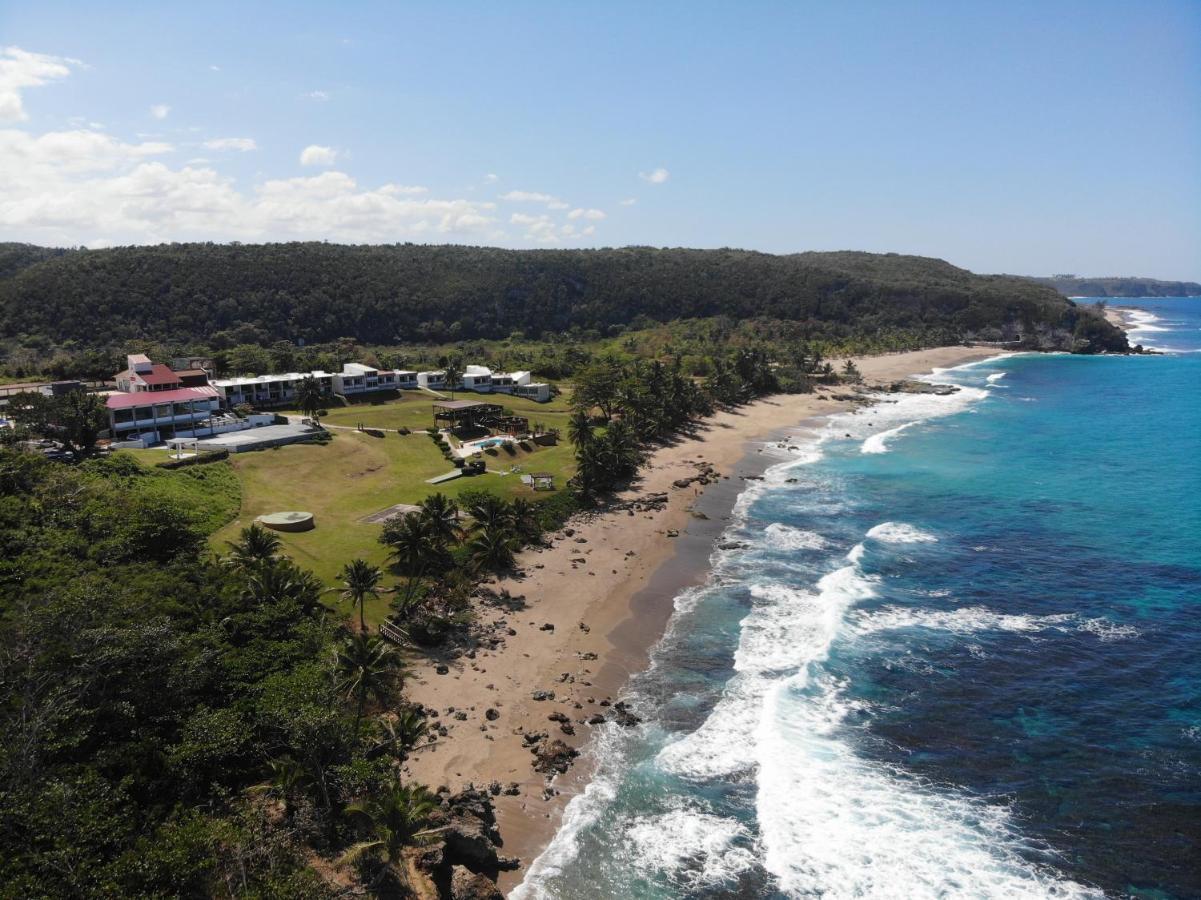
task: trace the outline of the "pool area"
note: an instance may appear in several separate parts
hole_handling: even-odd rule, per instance
[[[456,454],[464,459],[491,447],[499,447],[505,444],[515,443],[516,439],[508,435],[494,435],[489,437],[465,442],[457,449]]]

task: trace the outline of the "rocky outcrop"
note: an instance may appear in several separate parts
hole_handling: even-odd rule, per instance
[[[535,757],[533,765],[534,770],[542,774],[549,775],[566,773],[580,752],[558,739],[544,738],[530,748]]]
[[[470,788],[453,795],[445,787],[439,790],[440,809],[432,816],[431,825],[437,837],[421,854],[420,866],[429,876],[437,888],[439,897],[449,900],[488,900],[502,897],[494,880],[500,871],[515,868],[520,864],[517,860],[499,855],[502,844],[489,791]]]
[[[887,385],[886,389],[891,393],[930,394],[941,396],[949,395],[958,392],[960,388],[954,385],[933,384],[914,380],[899,380]]]
[[[449,894],[450,900],[503,900],[503,896],[495,882],[481,874],[472,872],[463,866],[452,866]]]

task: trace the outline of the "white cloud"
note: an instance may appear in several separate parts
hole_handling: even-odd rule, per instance
[[[331,95],[328,91],[322,90],[314,90],[303,95],[307,98],[316,102],[324,102],[329,100]]]
[[[209,67],[210,70],[214,72],[219,72],[221,71],[220,67],[212,63]]]
[[[65,78],[71,73],[72,67],[80,67],[83,63],[74,59],[30,52],[14,46],[8,46],[0,49],[0,121],[25,121],[28,117],[23,105],[21,93],[23,88],[41,86],[53,81]]]
[[[551,210],[561,210],[569,208],[569,204],[554,196],[540,192],[514,190],[500,196],[501,200],[516,202],[541,203]]]
[[[653,184],[663,184],[669,179],[670,173],[666,168],[660,167],[648,172],[639,172],[639,178],[646,182]]]
[[[594,225],[590,225],[581,230],[581,235],[586,236],[591,236],[595,234],[596,229]]]
[[[306,166],[330,166],[334,164],[339,152],[329,147],[318,145],[308,145],[301,153],[299,159],[300,164]]]
[[[170,112],[172,107],[166,104],[157,104],[150,107],[150,114],[155,118],[161,120],[166,118]]]
[[[582,218],[589,220],[596,221],[606,218],[606,214],[601,210],[592,208],[586,209],[582,208],[578,208],[573,210],[568,214],[568,218],[574,220]]]
[[[514,190],[501,195],[500,199],[513,202],[528,202],[545,203],[554,202],[558,199],[545,193]]]
[[[635,205],[637,202],[636,198],[631,197],[620,200],[620,205],[626,207]]]
[[[224,150],[233,150],[245,152],[258,149],[256,142],[253,138],[219,138],[205,141],[203,146],[208,149],[221,151]]]
[[[484,177],[484,182],[490,184],[495,183],[499,180],[499,176],[494,173],[487,173]]]
[[[456,199],[434,199],[422,187],[388,184],[373,189],[361,187],[347,174],[331,170],[311,177],[266,180],[248,192],[239,191],[231,179],[198,162],[176,169],[148,157],[171,149],[168,145],[125,144],[101,134],[86,132],[51,133],[37,138],[20,131],[0,130],[0,239],[18,238],[56,245],[146,243],[177,240],[258,240],[325,239],[361,242],[389,242],[401,240],[479,240],[495,231],[495,204]]]

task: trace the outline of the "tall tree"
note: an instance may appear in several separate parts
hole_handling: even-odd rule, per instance
[[[257,523],[241,529],[238,540],[226,542],[231,550],[225,559],[233,568],[250,569],[261,563],[275,558],[280,550],[282,542],[278,535]]]
[[[312,375],[303,378],[297,388],[297,401],[298,407],[303,414],[319,422],[318,411],[322,408],[323,394],[320,385]]]
[[[382,571],[359,557],[343,567],[337,576],[342,583],[341,599],[350,601],[353,607],[358,606],[360,620],[360,632],[366,633],[365,616],[365,603],[368,597],[378,599],[381,592]]]
[[[353,862],[365,857],[374,859],[383,864],[383,870],[407,884],[407,878],[403,871],[403,855],[406,848],[428,842],[436,832],[429,827],[432,815],[437,807],[437,799],[423,786],[407,786],[398,782],[380,794],[347,806],[347,814],[359,819],[368,835],[365,840],[356,843],[339,859],[343,863]]]
[[[364,633],[350,635],[341,646],[334,651],[334,664],[338,689],[347,699],[356,698],[355,734],[357,738],[366,700],[369,695],[381,703],[385,703],[395,696],[403,680],[405,670],[403,662],[392,646],[381,639]]]

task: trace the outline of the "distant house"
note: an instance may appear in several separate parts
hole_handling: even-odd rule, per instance
[[[417,373],[417,383],[419,387],[431,390],[440,390],[453,388],[457,389],[461,386],[458,384],[451,386],[447,384],[445,371],[441,370],[432,370],[430,371],[422,371]]]
[[[348,363],[343,365],[343,371],[334,376],[334,393],[345,396],[385,390],[412,389],[418,387],[418,373],[413,371],[391,370],[381,370],[360,363]]]
[[[86,389],[84,383],[78,380],[64,380],[52,382],[13,383],[0,385],[0,402],[9,396],[21,393],[36,392],[48,397],[60,396],[75,391],[82,391]]]
[[[183,387],[182,381],[174,370],[163,364],[154,363],[144,354],[132,354],[127,356],[127,369],[114,376],[119,391],[127,393],[173,391]]]
[[[170,367],[178,372],[185,370],[194,370],[198,369],[203,370],[210,376],[215,372],[215,365],[212,357],[202,356],[185,356],[171,359]]]

